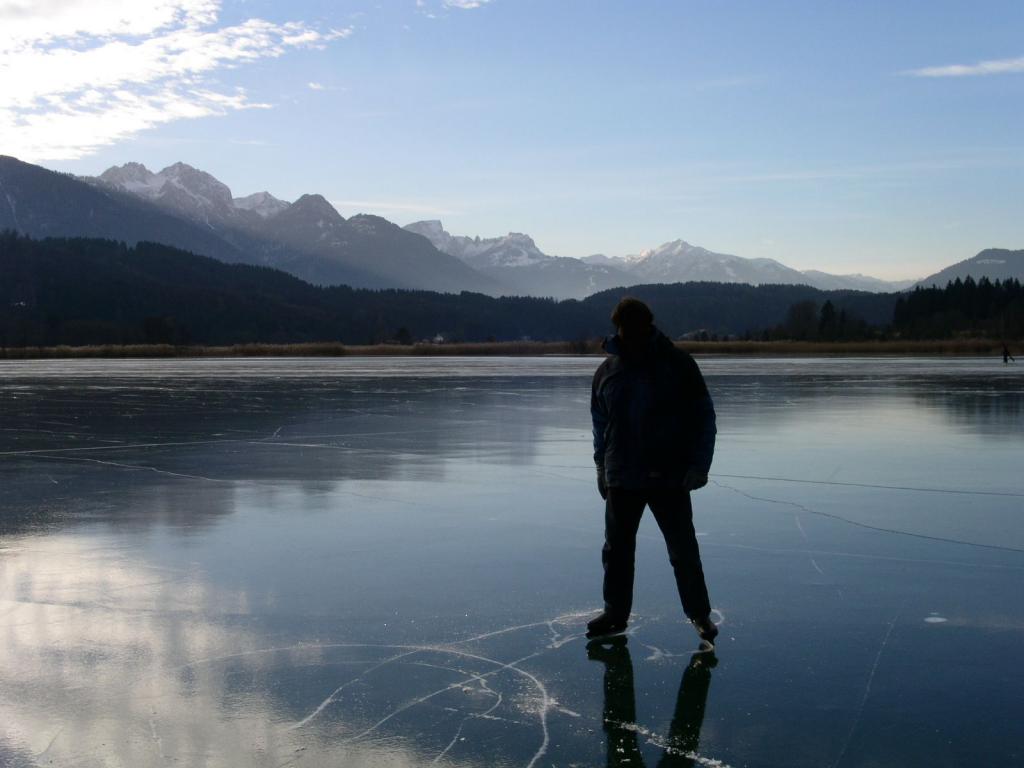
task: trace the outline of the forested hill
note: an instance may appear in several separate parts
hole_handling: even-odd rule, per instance
[[[638,286],[602,292],[581,301],[514,297],[494,298],[475,293],[445,294],[425,291],[377,290],[313,286],[278,270],[222,262],[162,245],[142,242],[133,247],[107,240],[78,238],[35,240],[9,232],[0,234],[0,346],[158,342],[205,344],[264,342],[284,343],[333,340],[356,345],[394,339],[430,339],[439,334],[448,340],[573,340],[607,334],[611,309],[626,292],[650,302],[660,327],[672,337],[702,329],[716,335],[758,333],[783,323],[795,304],[832,304],[838,312],[881,326],[891,321],[896,295],[820,290],[805,286],[698,283]]]

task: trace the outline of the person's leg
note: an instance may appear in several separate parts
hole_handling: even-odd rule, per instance
[[[692,509],[689,493],[682,489],[664,489],[651,494],[649,504],[664,537],[684,612],[692,620],[702,621],[709,617],[711,609],[697,541],[692,519]]]
[[[605,614],[618,620],[626,621],[631,611],[633,592],[636,537],[638,528],[647,500],[642,492],[616,488],[609,488],[605,514],[605,541],[602,553],[602,561],[604,569],[603,594],[605,605]]]

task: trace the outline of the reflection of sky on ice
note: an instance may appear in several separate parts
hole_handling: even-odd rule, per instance
[[[543,746],[549,702],[543,683],[516,664],[487,657],[484,637],[441,646],[307,642],[267,649],[259,636],[244,627],[253,613],[244,593],[210,590],[197,575],[119,559],[113,542],[83,548],[80,538],[57,534],[6,551],[0,587],[9,598],[0,603],[4,623],[0,659],[4,683],[0,705],[7,744],[0,747],[3,764],[150,765],[169,760],[217,765],[277,765],[301,757],[305,763],[416,765],[453,750],[437,740],[454,729],[473,734],[475,719],[487,723],[487,739],[493,744]],[[538,652],[560,640],[572,616],[511,631],[526,634],[535,629]],[[378,746],[372,736],[392,720],[401,730],[410,726],[402,712],[416,707],[416,738],[405,743],[391,736]]]
[[[156,765],[452,765],[603,764],[607,722],[600,664],[582,650],[583,615],[599,606],[600,503],[592,486],[588,420],[590,359],[75,361],[3,364],[0,382],[0,765]],[[637,621],[630,639],[637,719],[632,730],[642,757],[764,765],[1012,763],[1014,726],[1022,712],[1024,546],[1019,469],[1024,442],[1023,377],[990,361],[714,360],[701,361],[719,409],[719,446],[712,485],[695,496],[696,520],[713,598],[725,620],[696,755],[670,744],[695,639],[680,619],[663,545],[654,524],[645,518],[638,547]]]

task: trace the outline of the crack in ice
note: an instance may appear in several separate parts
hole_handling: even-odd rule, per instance
[[[542,651],[506,662],[452,647],[482,640],[511,632],[544,626],[554,633],[552,624],[586,615],[592,612],[578,612],[558,616],[552,619],[528,623],[486,632],[445,645],[420,645],[353,643],[304,644],[255,650],[197,660],[178,666],[176,670],[188,669],[195,666],[249,656],[306,649],[361,648],[393,649],[402,651],[374,665],[340,686],[303,719],[289,727],[290,731],[305,726],[326,709],[343,689],[375,670],[418,653],[436,653],[447,654],[495,665],[495,669],[481,674],[465,673],[463,679],[412,700],[398,707],[358,734],[347,739],[345,743],[354,742],[370,734],[401,713],[446,692],[472,681],[478,682],[507,670],[525,677],[538,691],[540,700],[537,715],[542,734],[541,743],[525,768],[533,768],[547,751],[550,744],[550,733],[547,720],[549,712],[556,704],[544,683],[535,675],[517,665],[541,655]],[[580,636],[576,635],[563,639],[561,645]],[[485,715],[493,711],[492,707]]]
[[[1024,549],[1010,546],[976,542],[937,536],[898,529],[882,527],[858,521],[835,514],[816,510],[800,503],[790,501],[757,496],[750,494],[732,486],[713,480],[711,481],[718,487],[732,491],[751,500],[790,506],[810,514],[846,523],[850,525],[878,532],[901,535],[924,540],[940,542],[1008,552],[1024,553]],[[1020,496],[1024,494],[988,494],[992,495],[1003,495]]]
[[[899,616],[895,616],[889,623],[873,662],[856,713],[855,717],[838,756],[831,768],[838,768],[846,754],[855,732],[861,720],[880,661]]]

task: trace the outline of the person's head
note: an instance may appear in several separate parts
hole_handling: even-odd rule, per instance
[[[645,341],[650,335],[653,325],[653,314],[647,305],[638,299],[627,296],[620,300],[610,317],[617,330],[617,334],[627,346],[637,345]]]

